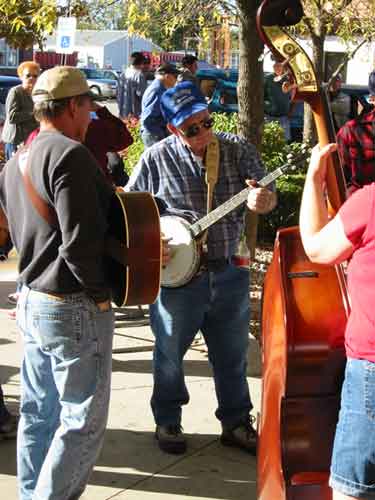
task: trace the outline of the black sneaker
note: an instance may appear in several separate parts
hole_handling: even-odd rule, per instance
[[[6,421],[0,424],[0,440],[12,439],[16,438],[19,418],[18,416],[10,414]]]
[[[240,424],[233,428],[226,428],[224,426],[220,440],[224,446],[231,446],[240,448],[256,456],[257,438],[257,433],[253,426],[255,421],[255,417],[249,415],[249,418],[241,422]]]
[[[174,454],[181,454],[185,453],[187,448],[186,439],[182,431],[182,427],[179,425],[168,425],[164,426],[160,425],[156,425],[155,437],[158,441],[159,448],[163,451],[167,453]]]

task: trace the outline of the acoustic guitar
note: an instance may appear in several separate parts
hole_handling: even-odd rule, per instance
[[[161,238],[158,207],[152,195],[146,192],[137,192],[127,193],[120,190],[113,193],[108,214],[108,231],[106,235],[104,264],[107,278],[111,289],[113,302],[118,306],[150,304],[155,301],[160,287],[161,249]],[[24,183],[25,189],[35,209],[44,220],[52,226],[58,226],[58,219],[54,208],[41,197],[33,185],[28,170],[30,148],[24,148],[17,153],[19,159],[18,163]]]
[[[116,192],[112,199],[108,217],[109,227],[106,239],[105,252],[106,252],[105,265],[107,275],[111,288],[113,301],[117,306],[150,304],[154,302],[158,294],[160,286],[161,260],[161,238],[159,213],[157,205],[152,195],[146,192]]]

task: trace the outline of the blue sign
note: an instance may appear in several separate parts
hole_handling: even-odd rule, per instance
[[[71,43],[71,38],[72,37],[64,35],[66,36],[61,36],[61,38],[60,42],[61,48],[65,49],[70,47]]]

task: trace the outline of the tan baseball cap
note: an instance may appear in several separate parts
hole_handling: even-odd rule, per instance
[[[69,66],[56,66],[54,68],[44,71],[38,78],[32,92],[32,97],[34,102],[37,103],[82,95],[86,95],[95,100],[99,99],[97,95],[90,91],[85,75],[78,68]]]

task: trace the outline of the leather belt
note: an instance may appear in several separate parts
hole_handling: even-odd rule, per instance
[[[225,269],[226,266],[230,264],[231,260],[231,259],[226,257],[222,257],[215,259],[209,259],[204,255],[202,255],[201,260],[201,264],[198,273],[206,271],[211,272],[219,272]]]
[[[54,293],[48,292],[43,292],[35,290],[33,290],[33,293],[36,293],[44,295],[58,301],[64,301],[67,295],[68,296],[72,294],[61,294],[53,292]],[[111,307],[111,303],[109,299],[106,300],[101,302],[95,302],[95,304],[98,308],[100,312],[104,312],[109,311]]]

